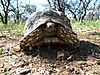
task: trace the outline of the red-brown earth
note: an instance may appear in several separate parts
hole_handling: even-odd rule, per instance
[[[0,75],[100,75],[100,30],[98,27],[98,29],[80,30],[75,31],[78,35],[79,40],[80,38],[80,53],[79,51],[71,54],[72,55],[67,55],[69,56],[65,59],[58,59],[55,54],[52,54],[52,52],[48,54],[45,53],[47,52],[42,52],[41,50],[40,54],[42,54],[42,56],[36,55],[34,51],[33,50],[33,54],[32,51],[29,51],[23,52],[17,48],[20,48],[18,47],[19,41],[23,35],[19,32],[23,32],[21,31],[14,31],[16,30],[8,31],[1,31],[0,36],[0,49],[3,49],[2,55],[0,55]],[[66,56],[66,52],[61,54],[64,56]],[[45,57],[47,56],[51,56],[51,58]]]

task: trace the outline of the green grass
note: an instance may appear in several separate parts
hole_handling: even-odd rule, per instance
[[[24,24],[7,24],[3,25],[5,24],[0,24],[0,31],[4,31],[11,30],[23,30],[24,26]]]
[[[100,19],[95,21],[91,20],[84,21],[83,23],[74,21],[75,20],[71,19],[71,24],[73,28],[73,29],[77,30],[78,29],[91,28],[100,28]],[[22,24],[18,24],[10,23],[12,24],[3,25],[5,24],[0,24],[0,31],[11,30],[23,30],[24,28],[24,23]]]
[[[73,29],[77,30],[78,29],[91,28],[100,28],[100,19],[98,20],[93,21],[95,20],[89,20],[82,22],[84,23],[73,21],[75,20],[71,20],[71,22]]]
[[[2,55],[3,48],[0,48],[0,55]]]

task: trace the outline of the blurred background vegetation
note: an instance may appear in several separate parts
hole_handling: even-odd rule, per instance
[[[98,27],[96,28],[100,27],[100,0],[45,0],[49,3],[47,4],[42,5],[45,7],[51,7],[57,9],[62,12],[70,18],[72,25],[75,29],[80,28],[84,28],[85,26],[92,27]],[[38,5],[37,7],[34,3],[34,0],[33,0],[33,4],[30,4],[30,2],[27,2],[27,0],[25,4],[23,0],[0,0],[0,8],[1,6],[0,11],[0,30],[23,30],[24,25],[27,19],[33,12],[37,11],[37,10]]]

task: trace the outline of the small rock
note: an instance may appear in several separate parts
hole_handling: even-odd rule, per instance
[[[0,68],[0,72],[4,72],[4,68]]]
[[[23,67],[24,65],[25,67],[25,62],[24,61],[20,61],[19,64],[19,66]]]
[[[3,68],[4,66],[4,64],[2,64],[1,63],[0,68]]]
[[[79,71],[75,71],[76,74],[80,74],[80,72]]]
[[[14,64],[14,67],[18,68],[16,67],[21,67],[25,66],[25,62],[23,61],[18,62],[20,63]]]
[[[22,51],[21,50],[19,45],[16,46],[11,48],[15,51],[18,52]]]
[[[12,66],[9,66],[8,70],[9,72],[12,68]]]
[[[12,50],[10,52],[12,55],[16,55],[16,53]]]
[[[66,68],[68,72],[72,72],[75,71],[74,67],[72,67],[66,66]]]
[[[20,71],[19,74],[23,74],[24,75],[29,73],[30,71],[31,73],[31,69],[24,69]]]

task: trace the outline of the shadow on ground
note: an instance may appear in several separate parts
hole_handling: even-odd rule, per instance
[[[87,60],[88,57],[94,57],[98,59],[100,59],[100,46],[99,46],[88,41],[80,41],[80,45],[79,49],[80,47],[80,52],[78,52],[78,55],[76,52],[77,56],[76,54],[76,59],[81,60]]]
[[[80,43],[79,50],[76,49],[71,46],[66,45],[68,46],[64,45],[47,45],[39,47],[33,47],[33,50],[29,51],[30,50],[23,51],[26,55],[31,56],[29,55],[35,56],[39,55],[41,57],[49,59],[54,59],[52,60],[57,59],[58,61],[58,59],[62,60],[60,59],[66,59],[64,60],[68,59],[72,61],[75,60],[80,60],[84,61],[87,60],[88,57],[94,57],[98,59],[100,59],[100,46],[99,46],[88,41],[80,41]],[[71,56],[71,59],[68,58]]]

